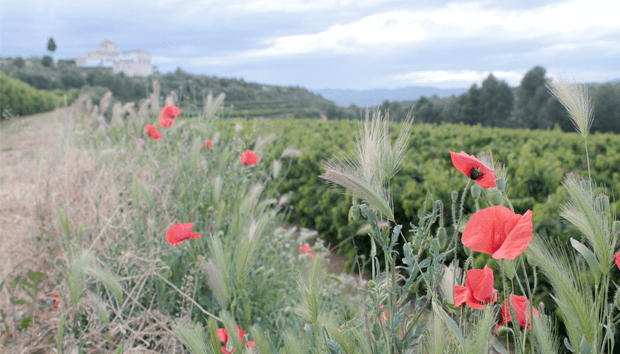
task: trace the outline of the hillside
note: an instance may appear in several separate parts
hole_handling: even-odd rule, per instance
[[[413,86],[394,89],[355,90],[323,89],[314,91],[315,92],[343,107],[347,107],[352,104],[363,107],[379,106],[384,100],[395,101],[414,101],[423,96],[431,97],[435,95],[440,98],[447,97],[454,95],[459,95],[467,91],[467,88],[443,89],[435,87],[421,86]]]
[[[94,89],[94,98],[106,90],[96,89],[99,87],[111,90],[115,98],[123,102],[143,100],[153,89],[153,79],[157,79],[161,86],[162,99],[174,90],[179,99],[178,104],[187,110],[200,110],[205,97],[211,92],[216,95],[225,92],[227,105],[235,117],[257,116],[278,117],[318,118],[324,115],[330,119],[346,118],[350,119],[357,117],[357,110],[347,111],[321,96],[301,87],[285,87],[246,82],[242,79],[224,78],[186,73],[180,68],[173,73],[162,74],[156,73],[149,77],[128,77],[122,73],[114,74],[110,68],[98,68],[78,67],[73,60],[61,60],[48,66],[39,58],[35,57],[25,60],[7,58],[0,60],[0,70],[36,88],[45,90],[81,88],[85,87]]]

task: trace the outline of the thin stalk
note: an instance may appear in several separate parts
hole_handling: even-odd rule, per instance
[[[447,248],[448,250],[454,243],[454,256],[453,260],[455,267],[453,273],[453,285],[456,284],[456,270],[457,248],[458,250],[457,244],[456,237],[457,239],[458,232],[463,215],[464,202],[471,180],[468,181],[463,191],[461,198],[459,213],[459,216],[455,226],[453,237],[450,244]],[[453,214],[455,210],[454,207],[454,201],[453,204]],[[453,289],[453,299],[454,297],[454,287]]]
[[[587,163],[589,178],[590,181],[592,181],[591,176],[590,166],[588,150],[587,145],[587,137],[584,137],[585,152],[586,152]]]
[[[526,330],[528,326],[528,323],[533,315],[532,295],[531,290],[529,286],[529,280],[528,278],[526,269],[523,258],[523,254],[518,257],[520,258],[523,271],[525,277],[527,292],[528,290],[529,301],[527,302],[528,304],[528,310],[529,316],[526,315]],[[523,352],[525,352],[526,338],[527,330],[524,331],[523,344]]]
[[[213,318],[223,324],[223,320],[207,311],[194,300],[179,289],[173,284],[156,272],[154,275],[158,276],[158,277],[169,285],[174,289],[181,295],[186,298],[190,301],[199,309],[205,314]]]

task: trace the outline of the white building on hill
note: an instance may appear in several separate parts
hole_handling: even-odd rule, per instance
[[[152,63],[152,59],[151,55],[141,50],[118,52],[113,42],[105,40],[96,51],[86,51],[86,57],[76,58],[76,65],[84,67],[108,67],[113,68],[114,73],[123,72],[129,76],[147,76],[153,74]]]

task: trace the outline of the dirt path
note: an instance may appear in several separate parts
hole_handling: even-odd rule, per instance
[[[0,281],[6,277],[21,261],[31,256],[31,251],[27,241],[33,237],[37,229],[36,210],[36,204],[43,167],[55,161],[60,150],[63,133],[63,127],[60,121],[63,109],[51,112],[25,117],[0,123],[0,261]]]

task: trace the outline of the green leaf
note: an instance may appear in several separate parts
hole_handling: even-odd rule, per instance
[[[35,284],[38,283],[44,276],[45,278],[46,274],[41,272],[34,272],[30,270],[29,269],[27,275]]]
[[[495,350],[501,354],[508,354],[508,352],[504,346],[499,342],[495,336],[492,336],[491,339],[491,344]]]
[[[58,354],[62,354],[62,341],[64,333],[65,314],[63,313],[60,318],[58,326],[57,341],[57,352]]]
[[[3,287],[6,279],[5,279],[1,281],[0,284],[0,293],[3,289]]]
[[[582,337],[580,345],[580,354],[591,354],[592,352],[591,348],[587,341],[586,342],[585,336],[582,336]]]
[[[464,348],[464,341],[462,333],[459,327],[449,315],[433,300],[433,308],[437,314],[441,316],[444,322],[450,330],[455,337],[456,337],[460,344],[461,348]]]
[[[18,328],[20,331],[28,328],[32,322],[32,318],[30,317],[25,317],[20,324]]]
[[[13,302],[17,305],[28,305],[31,304],[27,301],[23,299],[19,298]]]
[[[9,285],[9,289],[14,289],[19,281],[19,280],[21,276],[20,274],[19,276],[15,277],[11,282]]]
[[[601,272],[601,268],[594,254],[591,250],[581,243],[575,239],[571,238],[570,240],[572,245],[584,258],[590,267],[597,283],[598,284],[600,277]]]

